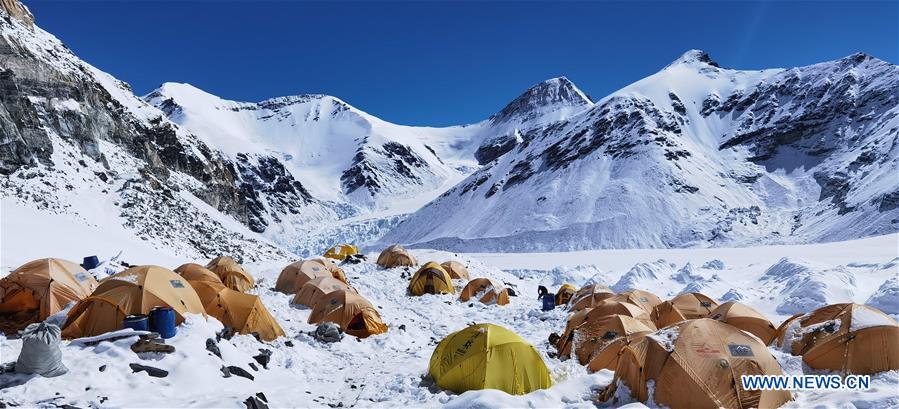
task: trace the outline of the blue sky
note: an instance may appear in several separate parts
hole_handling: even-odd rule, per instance
[[[25,0],[41,27],[57,35],[83,59],[131,84],[137,94],[145,94],[166,81],[186,82],[227,99],[254,101],[290,94],[324,93],[336,96],[365,111],[396,123],[434,126],[476,122],[491,115],[531,85],[564,74],[595,99],[657,71],[689,48],[705,49],[721,66],[748,69],[806,65],[863,51],[895,64],[899,59],[899,1],[864,2],[668,2],[416,2],[65,1]]]

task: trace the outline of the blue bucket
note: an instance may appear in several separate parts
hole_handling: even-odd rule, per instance
[[[545,311],[553,310],[556,306],[555,301],[555,295],[553,294],[545,294],[542,298],[542,310]]]
[[[159,333],[161,337],[165,339],[173,337],[177,332],[175,324],[175,311],[170,307],[155,307],[150,312],[150,326],[151,330]]]
[[[84,269],[89,270],[93,269],[99,266],[100,263],[98,258],[95,254],[91,256],[83,257],[83,261],[81,265]]]
[[[148,315],[139,314],[137,315],[130,315],[126,316],[123,320],[123,328],[129,328],[133,329],[137,331],[149,331],[149,324]]]

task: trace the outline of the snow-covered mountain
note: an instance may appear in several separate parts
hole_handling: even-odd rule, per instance
[[[228,101],[186,84],[168,83],[139,99],[126,84],[80,60],[55,37],[34,25],[34,17],[16,0],[5,0],[0,13],[0,184],[4,200],[28,209],[61,214],[90,226],[113,225],[158,247],[176,243],[180,253],[205,254],[228,248],[251,257],[274,252],[317,253],[337,240],[379,245],[394,242],[456,250],[555,250],[618,247],[677,247],[832,241],[899,231],[899,183],[896,179],[899,87],[896,66],[862,54],[807,67],[742,72],[718,67],[704,52],[690,51],[661,71],[595,103],[564,76],[533,85],[494,115],[478,123],[441,128],[403,126],[384,121],[329,95],[286,96],[255,103]]]
[[[234,162],[238,168],[247,161],[263,162],[282,168],[308,190],[307,194],[323,204],[310,217],[290,219],[287,208],[272,204],[264,209],[281,223],[262,222],[249,227],[301,252],[320,248],[337,237],[351,241],[377,239],[404,217],[447,190],[485,163],[499,157],[519,144],[523,132],[570,117],[593,105],[588,97],[566,78],[554,78],[532,86],[495,115],[477,124],[439,128],[403,126],[384,121],[329,95],[301,95],[276,98],[256,103],[229,101],[200,90],[188,84],[168,83],[142,98],[165,113],[167,117]],[[342,231],[351,231],[351,237],[343,237]]]
[[[705,52],[691,50],[657,73],[622,89],[573,116],[520,134],[520,143],[402,222],[382,239],[382,243],[394,242],[459,251],[520,251],[607,248],[704,246],[833,241],[899,231],[899,67],[863,54],[805,67],[756,71],[739,71],[719,67]]]

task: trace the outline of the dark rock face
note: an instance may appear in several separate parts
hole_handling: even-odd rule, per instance
[[[422,181],[419,172],[426,171],[428,166],[424,159],[406,146],[395,142],[386,142],[379,148],[371,148],[363,145],[355,154],[351,167],[344,171],[341,178],[345,193],[352,193],[361,188],[366,189],[372,196],[384,188],[385,180],[397,180],[407,183],[421,185]],[[378,165],[384,163],[388,164],[387,168]]]
[[[517,120],[522,122],[536,118],[540,115],[545,107],[587,106],[592,102],[583,95],[571,81],[564,77],[560,77],[545,81],[529,89],[510,103],[499,112],[491,117],[490,121],[494,123],[500,123],[512,120]]]
[[[264,216],[269,213],[263,203],[267,202],[269,206],[296,214],[301,208],[315,201],[307,189],[288,172],[280,161],[270,156],[250,156],[246,154],[238,154],[237,159],[233,164],[240,176],[239,189],[247,204],[248,226],[251,230],[259,233],[264,232],[268,224]],[[276,223],[280,221],[277,213],[270,213]]]
[[[519,142],[515,135],[505,135],[491,139],[479,146],[474,155],[480,165],[486,164],[498,158],[518,146]]]

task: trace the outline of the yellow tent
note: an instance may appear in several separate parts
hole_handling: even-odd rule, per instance
[[[68,314],[62,333],[63,338],[72,338],[97,335],[122,328],[122,322],[125,316],[135,314],[148,314],[153,307],[160,306],[172,307],[176,315],[176,322],[180,324],[183,320],[183,314],[192,313],[205,315],[205,310],[195,290],[186,280],[176,273],[162,267],[148,265],[133,267],[105,279],[92,295],[77,303]]]
[[[549,372],[542,358],[533,346],[508,329],[492,324],[476,324],[449,335],[438,344],[430,359],[429,374],[441,388],[460,393],[470,390],[496,389],[517,395],[527,394],[536,390],[549,388],[552,384]]]
[[[412,277],[409,284],[409,291],[412,295],[419,296],[425,294],[455,294],[451,276],[436,262],[431,261],[422,266]]]
[[[208,314],[216,318],[233,331],[242,334],[257,333],[262,340],[269,341],[285,335],[283,330],[264,305],[258,295],[246,294],[223,287],[214,298],[205,304],[205,309]]]
[[[249,273],[245,271],[243,267],[232,258],[227,256],[220,256],[210,261],[206,268],[218,275],[224,285],[236,291],[244,292],[255,287],[255,282],[253,277]]]
[[[341,243],[334,246],[325,252],[324,257],[341,261],[347,258],[348,256],[358,254],[358,248],[354,245]]]
[[[385,333],[389,330],[377,310],[368,300],[351,290],[337,290],[325,295],[318,300],[309,315],[308,323],[315,324],[326,322],[332,322],[338,325],[346,334],[361,338],[365,338],[371,335]]]
[[[70,302],[79,301],[91,294],[98,284],[93,276],[77,264],[66,260],[49,258],[30,261],[16,269],[0,281],[0,327],[5,332],[11,334],[25,328],[29,323],[39,322],[60,311]]]

